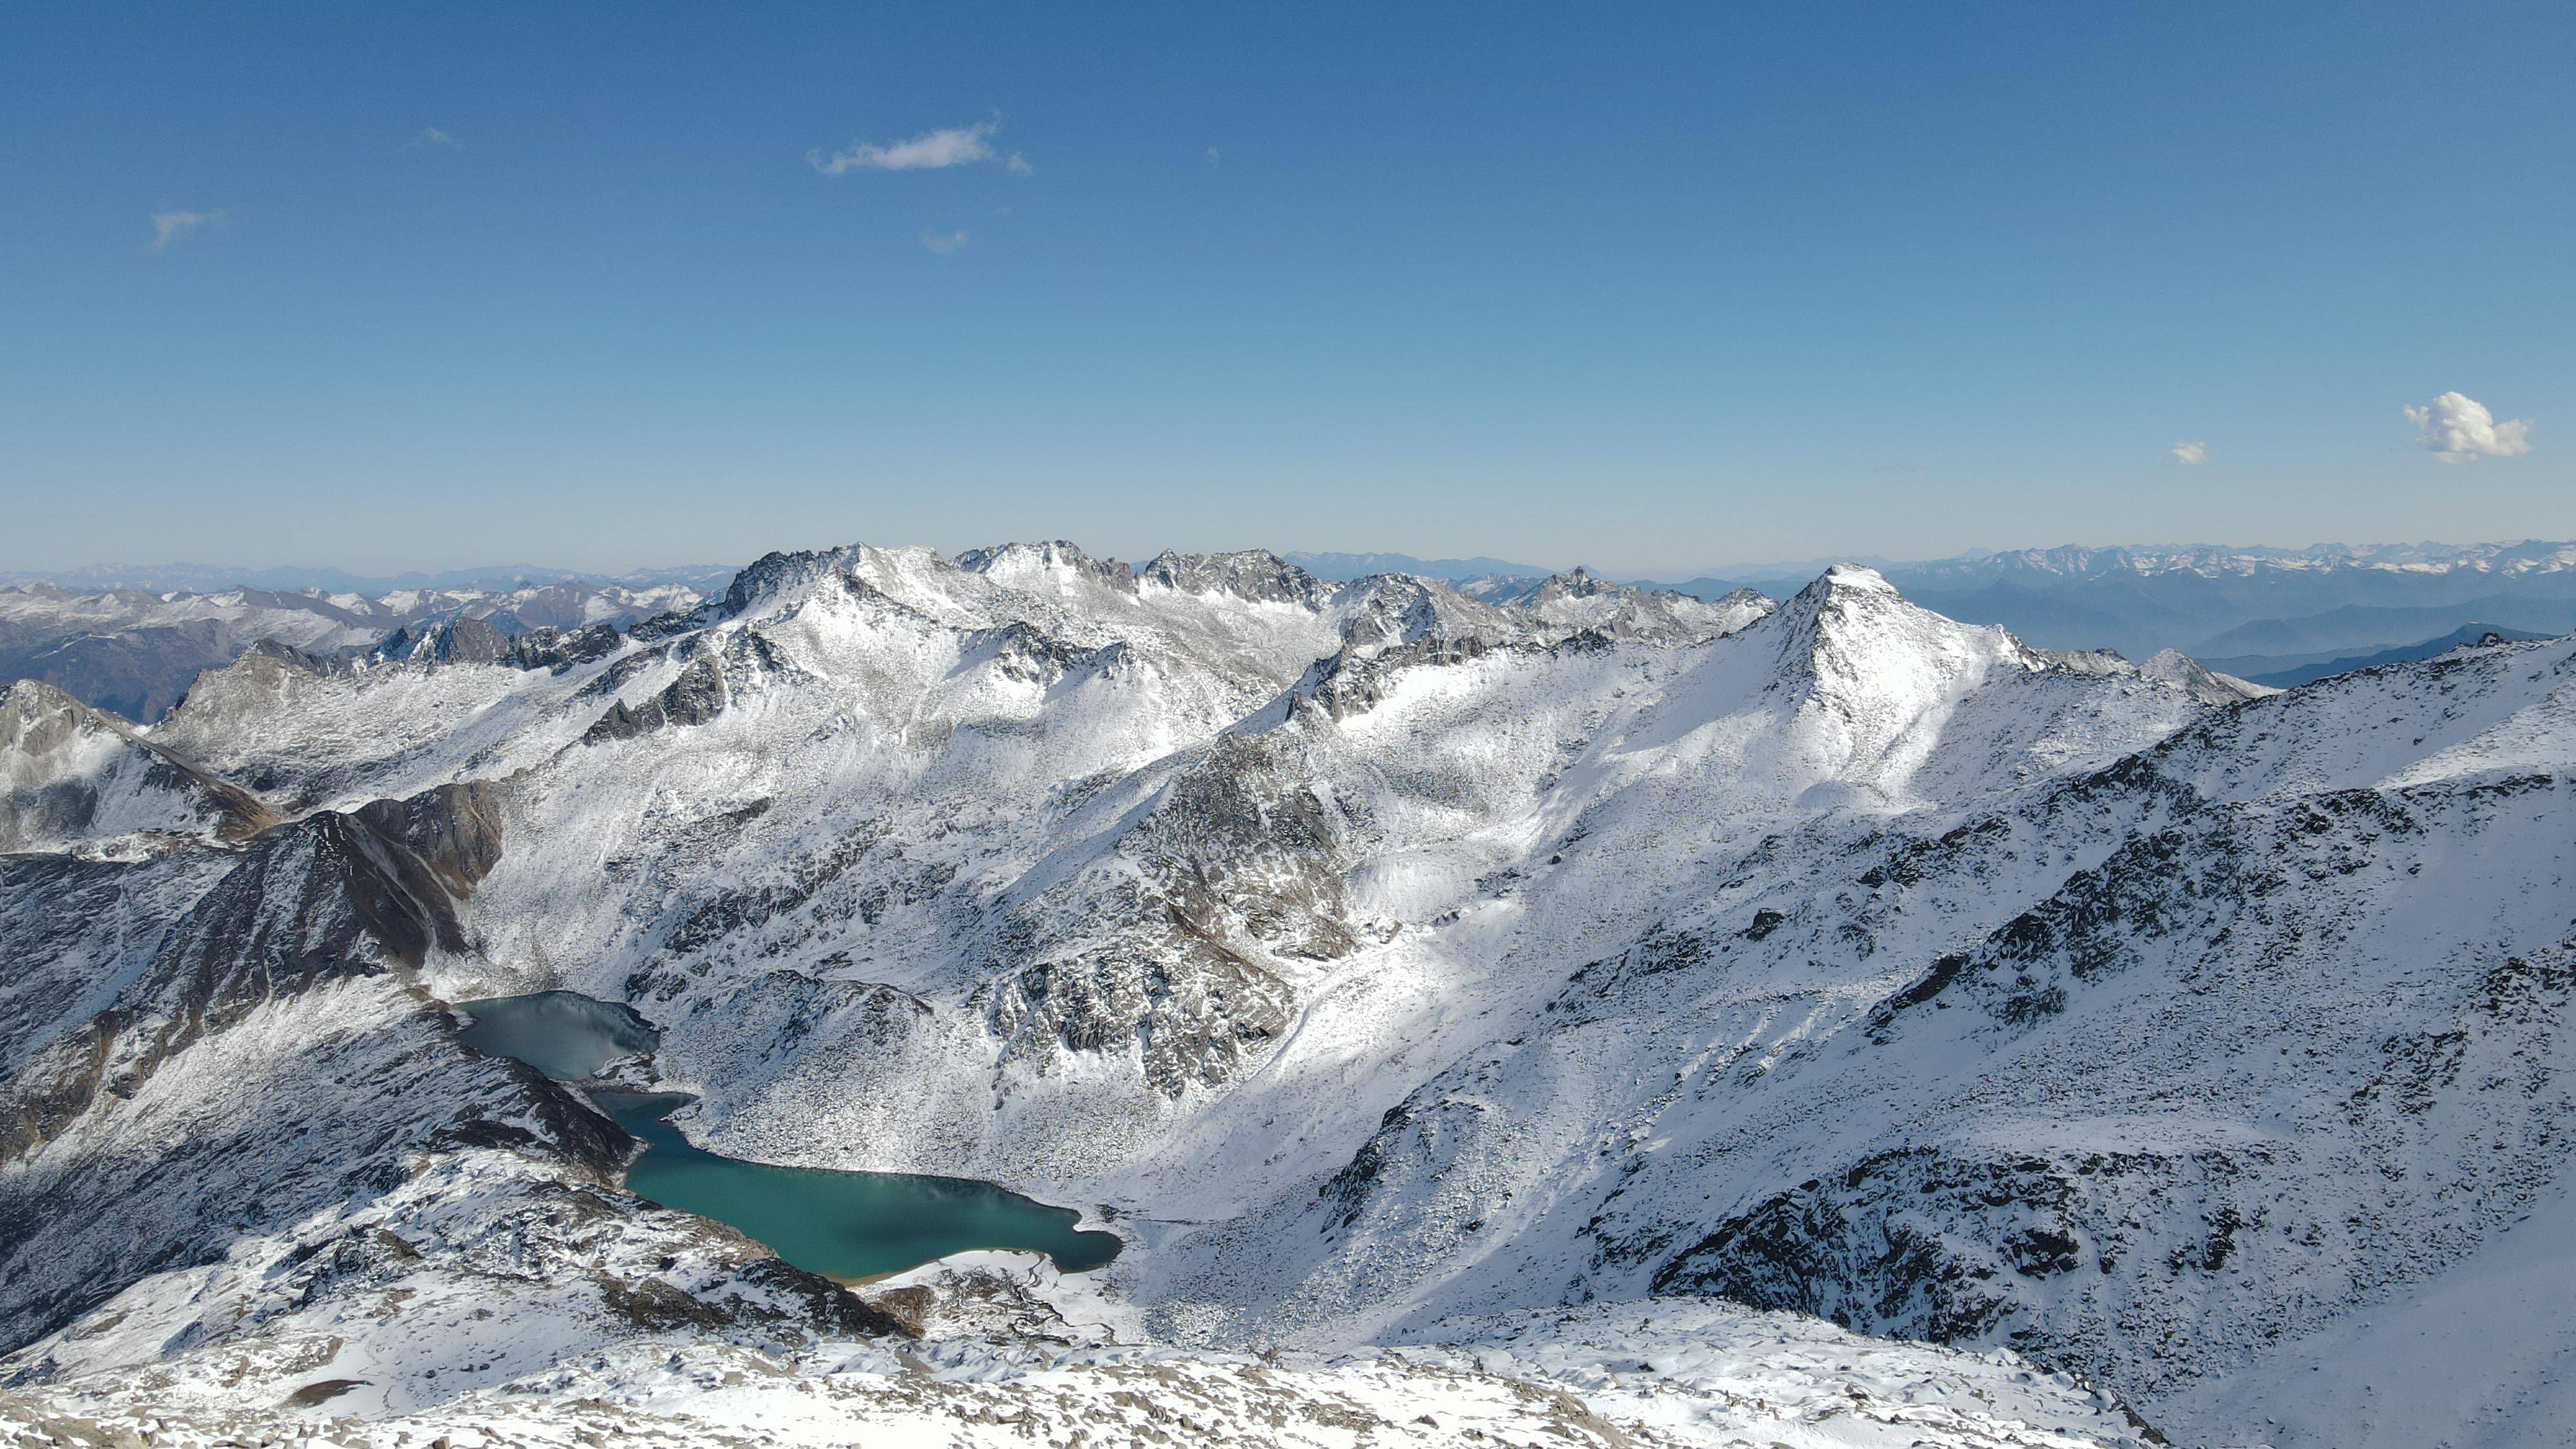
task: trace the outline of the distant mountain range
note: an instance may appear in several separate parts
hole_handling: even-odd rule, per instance
[[[2370,655],[2435,640],[2472,625],[2526,634],[2556,634],[2576,629],[2576,542],[2523,541],[2481,544],[2321,545],[2300,549],[2221,545],[2155,545],[1978,551],[1933,561],[1842,560],[1870,565],[1923,605],[1963,622],[2003,624],[2029,644],[2056,649],[2111,649],[2136,660],[2174,649],[2230,673],[2257,679],[2342,657]],[[1322,578],[1355,578],[1369,572],[1404,572],[1451,581],[1544,577],[1553,570],[1488,558],[1423,560],[1402,553],[1286,555]],[[1603,579],[1717,600],[1746,587],[1767,593],[1791,592],[1836,559],[1724,566],[1676,582],[1607,572]]]
[[[2576,627],[2576,544],[2527,542],[2489,545],[2327,546],[2295,551],[2211,547],[2021,551],[1900,566],[1888,576],[1924,605],[1964,621],[2004,624],[2029,643],[2058,648],[2111,648],[2137,658],[2170,647],[2233,672],[2266,673],[2312,661],[2279,657],[2366,654],[2428,640],[2472,624],[2555,634]]]
[[[276,590],[235,586],[216,591],[157,591],[137,585],[77,592],[45,581],[0,589],[0,682],[27,678],[51,684],[85,703],[146,723],[156,720],[180,698],[201,671],[229,665],[263,640],[322,654],[368,648],[396,633],[460,619],[482,620],[506,635],[536,628],[577,628],[597,624],[628,625],[670,609],[691,607],[709,590],[696,581],[626,583],[561,577],[491,586],[406,587],[375,593]]]
[[[2212,544],[1977,551],[1925,562],[1861,559],[1922,605],[1962,622],[2003,625],[2029,645],[2056,650],[2111,650],[2135,661],[2173,650],[2229,674],[2263,683],[2311,679],[2340,661],[2425,656],[2489,630],[2511,639],[2576,631],[2576,543],[2528,541],[2484,544],[2320,545],[2302,550]],[[0,679],[41,678],[92,704],[148,721],[170,706],[198,669],[223,666],[264,636],[306,650],[362,649],[389,633],[455,617],[490,617],[498,629],[621,622],[723,591],[733,569],[699,564],[601,575],[519,563],[372,578],[326,567],[240,568],[177,562],[17,574],[18,588],[0,588]],[[1835,561],[1734,565],[1670,582],[1482,557],[1428,558],[1393,552],[1280,554],[1281,559],[1328,583],[1404,574],[1451,583],[1475,598],[1518,598],[1551,577],[1670,591],[1715,604],[1743,591],[1789,594]]]
[[[556,583],[580,583],[640,588],[679,583],[720,590],[738,569],[732,564],[692,564],[640,569],[612,575],[527,564],[500,564],[427,573],[412,571],[394,575],[362,575],[335,568],[288,566],[254,569],[237,566],[178,562],[146,565],[104,564],[59,571],[0,571],[0,584],[47,584],[80,592],[138,589],[156,592],[210,593],[246,588],[291,593],[311,591],[376,595],[405,590],[450,590],[503,591]]]
[[[2243,677],[2268,687],[2287,689],[2348,672],[2433,658],[2462,647],[2511,642],[2523,642],[2548,637],[2544,634],[2472,623],[2441,636],[2410,645],[2363,655],[2348,655],[2283,667]]]

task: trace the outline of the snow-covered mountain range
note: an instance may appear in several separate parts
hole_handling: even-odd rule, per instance
[[[2494,544],[2326,545],[2297,550],[2219,546],[2142,546],[2013,550],[1881,567],[1909,598],[1956,618],[2003,624],[2030,643],[2063,648],[2113,648],[2138,658],[2170,647],[2241,676],[2265,678],[2336,660],[2412,646],[2470,626],[2555,634],[2576,628],[2576,543],[2526,541]],[[1703,596],[1743,584],[1782,587],[1775,571],[1755,568],[1681,586]]]
[[[30,683],[0,704],[0,1074],[0,1370],[26,1423],[148,1414],[172,1437],[278,1433],[337,1414],[347,1442],[450,1424],[537,1443],[602,1433],[975,1436],[968,1423],[1107,1430],[1160,1395],[1203,1436],[1263,1425],[1282,1442],[1457,1442],[1467,1427],[1501,1442],[2519,1444],[2574,1422],[2555,1298],[2479,1286],[2568,1280],[2568,1001],[2576,971],[2576,638],[2475,645],[2275,693],[2191,662],[2049,649],[1923,608],[1879,571],[1837,566],[1774,598],[1644,591],[1576,572],[1539,581],[1324,580],[1263,552],[1105,561],[1060,543],[770,555],[715,597],[633,622],[505,630],[449,617],[332,658],[286,638],[204,674],[148,728]],[[678,1122],[710,1148],[779,1163],[978,1176],[1087,1211],[1131,1246],[1083,1280],[968,1262],[849,1292],[618,1188],[625,1136],[580,1093],[461,1045],[445,1002],[548,988],[629,1003],[662,1030],[652,1081],[699,1096]],[[2467,1304],[2517,1316],[2509,1351],[2447,1352]]]
[[[560,578],[462,586],[389,589],[372,594],[315,588],[298,592],[241,587],[167,592],[128,586],[78,591],[47,582],[23,582],[0,590],[0,680],[35,679],[63,689],[83,701],[146,722],[159,719],[202,670],[223,667],[262,639],[323,654],[373,645],[390,631],[464,618],[481,619],[512,633],[538,627],[573,628],[596,623],[626,624],[698,601],[703,589],[688,581],[621,582]]]
[[[2473,573],[2507,577],[2576,571],[2576,543],[2525,540],[2503,543],[2324,544],[2295,549],[2230,545],[2131,545],[2104,547],[2069,546],[1984,552],[1912,566],[1913,571],[1975,577],[1996,577],[2019,573],[2070,575],[2194,573],[2205,577],[2239,576],[2277,570],[2316,573],[2367,571],[2425,574]]]

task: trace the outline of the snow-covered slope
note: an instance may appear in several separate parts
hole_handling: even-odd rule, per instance
[[[274,823],[277,817],[250,793],[214,777],[125,724],[37,681],[21,680],[0,691],[0,852],[131,847],[168,837],[241,838]]]
[[[59,827],[3,880],[19,1144],[0,1174],[0,1211],[42,1215],[80,1190],[149,1196],[112,1274],[75,1221],[0,1267],[23,1350],[12,1373],[93,1385],[216,1345],[353,1334],[359,1293],[428,1292],[554,1324],[476,1370],[375,1367],[351,1404],[398,1416],[633,1336],[608,1321],[672,1225],[600,1180],[603,1122],[560,1089],[463,1053],[431,1001],[557,987],[632,1003],[664,1032],[652,1074],[701,1097],[679,1120],[708,1146],[778,1162],[975,1175],[1099,1211],[1132,1245],[1092,1290],[1212,1393],[1248,1393],[1223,1354],[1278,1345],[1327,1356],[1375,1345],[1506,1345],[1545,1309],[1698,1297],[1823,1316],[1862,1332],[2018,1352],[2113,1390],[2178,1438],[2237,1443],[2242,1414],[2281,1420],[2281,1443],[2333,1443],[2347,1420],[2286,1412],[2291,1345],[2439,1295],[2564,1175],[2561,1019],[2576,966],[2570,640],[2472,649],[2271,695],[2173,658],[2054,653],[1919,609],[1871,570],[1836,567],[1782,603],[1645,593],[1577,575],[1462,591],[1409,575],[1326,584],[1264,553],[1102,561],[1060,541],[940,555],[867,546],[763,559],[706,604],[635,626],[503,633],[463,620],[409,633],[353,663],[266,647],[201,678],[147,744],[290,822],[117,855],[104,825]],[[814,1299],[732,1289],[754,1254],[665,1281],[726,1342],[781,1345],[806,1396],[832,1329]],[[267,1267],[216,1284],[210,1264],[272,1262],[356,1221],[413,1246],[263,1308]],[[561,1371],[546,1390],[695,1415],[721,1407],[631,1366]],[[598,1232],[526,1234],[511,1214],[570,1192]],[[207,1163],[217,1120],[297,1144]],[[597,1284],[558,1301],[493,1276]],[[1653,1334],[1601,1305],[1581,1332]]]

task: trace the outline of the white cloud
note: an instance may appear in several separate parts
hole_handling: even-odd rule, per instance
[[[415,138],[415,144],[433,145],[456,149],[460,144],[453,136],[441,129],[433,126],[424,128],[418,132]]]
[[[921,244],[931,252],[941,255],[950,255],[961,249],[969,240],[968,232],[961,229],[946,235],[925,230],[920,237]]]
[[[2208,445],[2202,441],[2181,441],[2168,450],[2169,454],[2183,465],[2196,466],[2207,464],[2210,456]]]
[[[1006,161],[1006,170],[1015,175],[1025,176],[1033,173],[1034,167],[1020,154],[1015,152]]]
[[[156,234],[145,250],[156,252],[163,250],[174,240],[205,226],[220,226],[228,216],[225,211],[198,212],[175,210],[153,213],[151,219]]]
[[[808,152],[809,163],[826,175],[839,175],[852,170],[901,171],[931,169],[993,161],[999,158],[989,141],[1000,127],[999,117],[977,125],[939,130],[887,145],[861,142],[828,157],[818,150]],[[1028,164],[1015,154],[1009,162],[1010,169],[1025,175]]]
[[[2419,430],[2418,444],[2448,463],[2473,462],[2478,456],[2507,457],[2522,456],[2530,451],[2528,436],[2533,424],[2528,419],[2497,422],[2487,407],[2455,390],[2441,395],[2426,407],[2407,406],[2404,413]]]

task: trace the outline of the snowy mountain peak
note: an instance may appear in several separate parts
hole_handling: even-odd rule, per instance
[[[1831,566],[1821,577],[1818,583],[1829,589],[1842,589],[1893,594],[1897,592],[1893,584],[1877,570],[1859,564],[1842,563]]]
[[[1853,683],[1866,684],[1866,657],[1912,654],[1941,654],[2038,668],[2041,663],[2000,627],[1962,624],[1912,604],[1879,572],[1859,565],[1839,564],[1827,570],[1781,606],[1772,619],[1780,631],[1783,662],[1857,669]]]
[[[2169,649],[2156,653],[2137,667],[2141,676],[2180,688],[2207,703],[2223,705],[2274,694],[2280,691],[2208,669],[2177,650]]]
[[[1284,603],[1319,609],[1330,598],[1331,590],[1308,572],[1264,549],[1211,554],[1186,554],[1166,550],[1139,571],[1142,581],[1187,594],[1225,594],[1253,602]]]
[[[1462,594],[1439,581],[1412,575],[1375,575],[1344,586],[1337,601],[1342,618],[1341,631],[1347,649],[1363,655],[1421,642],[1472,640],[1481,645],[1499,644],[1526,636],[1526,626],[1505,609]]]
[[[721,599],[722,612],[729,617],[743,615],[759,605],[846,570],[859,559],[863,545],[854,545],[822,551],[771,552],[747,566],[737,574]]]
[[[987,576],[1006,587],[1057,594],[1081,584],[1131,594],[1137,589],[1134,569],[1117,560],[1095,558],[1068,540],[1014,542],[966,551],[954,560],[958,568]]]

